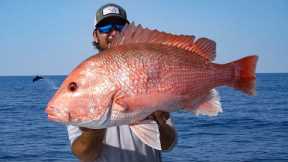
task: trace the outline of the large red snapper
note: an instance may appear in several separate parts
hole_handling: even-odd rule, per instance
[[[54,121],[93,128],[102,128],[124,124],[131,124],[136,123],[144,119],[152,113],[158,110],[171,112],[180,109],[188,110],[196,114],[200,114],[212,116],[222,112],[222,110],[218,95],[214,88],[220,86],[229,86],[242,91],[250,95],[255,94],[255,69],[257,60],[257,56],[249,56],[233,62],[225,64],[217,64],[212,62],[215,58],[216,43],[204,37],[194,41],[194,36],[174,35],[153,30],[145,29],[140,26],[136,27],[133,23],[125,27],[124,31],[116,37],[112,43],[111,48],[89,58],[83,62],[70,73],[49,103],[46,109],[48,114],[48,118]]]

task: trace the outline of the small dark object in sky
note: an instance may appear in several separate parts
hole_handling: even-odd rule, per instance
[[[44,79],[43,77],[37,75],[33,78],[33,82],[35,82],[39,80]]]

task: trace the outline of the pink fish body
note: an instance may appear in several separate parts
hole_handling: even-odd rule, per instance
[[[135,26],[133,23],[125,27],[123,32],[115,38],[110,48],[102,52],[87,59],[74,69],[64,81],[54,96],[49,102],[46,110],[49,119],[54,121],[94,128],[101,128],[125,124],[134,124],[140,122],[152,113],[158,110],[170,112],[182,109],[198,114],[213,116],[223,111],[222,110],[217,92],[214,88],[220,86],[229,86],[242,91],[250,95],[255,95],[255,69],[257,60],[257,56],[249,56],[233,62],[225,64],[217,64],[212,62],[216,56],[215,54],[216,46],[215,42],[205,38],[201,38],[195,41],[193,36],[174,35],[153,30],[145,29],[140,26]]]

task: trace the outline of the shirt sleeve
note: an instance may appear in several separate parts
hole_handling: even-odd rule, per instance
[[[67,125],[68,136],[71,146],[72,144],[75,140],[77,138],[82,134],[82,132],[79,127],[71,125]]]

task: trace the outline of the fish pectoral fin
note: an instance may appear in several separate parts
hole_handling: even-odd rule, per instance
[[[201,115],[216,116],[219,114],[217,113],[223,112],[220,101],[220,98],[217,91],[214,89],[212,89],[208,95],[200,97],[189,102],[189,101],[186,102],[182,104],[182,107],[186,110],[191,112],[196,115]]]
[[[123,102],[119,101],[121,100],[117,100],[113,103],[112,108],[112,109],[120,112],[124,112],[128,111],[128,105]]]
[[[159,127],[158,129],[158,125],[155,121],[149,120],[143,120],[145,121],[141,121],[141,123],[133,125],[130,125],[130,128],[132,131],[142,142],[151,147],[158,150],[162,150],[161,145]]]

